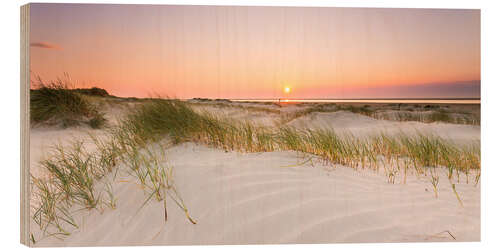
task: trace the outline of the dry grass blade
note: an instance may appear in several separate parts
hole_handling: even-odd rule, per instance
[[[462,207],[464,207],[463,203],[459,196],[458,192],[456,190],[455,184],[452,184],[452,189],[457,199]]]

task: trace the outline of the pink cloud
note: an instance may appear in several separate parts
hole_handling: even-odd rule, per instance
[[[37,47],[41,48],[48,49],[62,50],[62,47],[56,44],[52,44],[47,42],[33,42],[29,44],[31,45],[29,46],[33,47]]]

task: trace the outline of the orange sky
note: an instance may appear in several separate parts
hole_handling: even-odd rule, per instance
[[[283,87],[291,87],[289,98],[327,98],[480,97],[480,10],[382,9],[345,8],[244,7],[123,5],[31,4],[31,72],[47,80],[62,76],[66,71],[78,87],[98,86],[106,89],[113,95],[145,97],[154,94],[183,98],[203,97],[214,98],[278,98],[284,96]]]

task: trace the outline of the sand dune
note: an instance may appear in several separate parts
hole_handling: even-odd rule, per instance
[[[439,174],[438,198],[435,198],[429,176],[408,175],[406,184],[402,184],[402,177],[398,175],[394,184],[388,183],[386,173],[369,170],[327,165],[315,159],[304,164],[298,164],[311,157],[294,152],[243,153],[229,152],[190,143],[185,143],[169,148],[165,153],[168,165],[174,167],[174,181],[192,217],[198,222],[194,226],[186,218],[183,212],[171,199],[167,199],[168,221],[164,221],[163,202],[152,201],[140,209],[147,196],[135,179],[122,168],[112,183],[117,201],[117,209],[82,210],[74,214],[80,227],[62,240],[53,237],[39,238],[40,231],[33,222],[30,230],[38,236],[35,246],[75,246],[241,244],[367,242],[480,241],[480,186],[471,181],[467,184],[463,178],[456,187],[464,206],[460,205],[443,168]],[[300,128],[333,128],[337,131],[347,131],[360,136],[378,132],[390,133],[422,131],[465,142],[480,139],[480,127],[476,126],[436,123],[401,122],[377,120],[370,117],[343,111],[327,113],[312,113],[293,120],[287,124]],[[89,141],[87,132],[104,133],[103,131],[80,128],[67,129],[33,128],[31,132],[31,172],[36,176],[44,175],[36,163],[46,155],[51,145],[58,142],[67,143],[71,137],[75,137]],[[219,112],[241,119],[272,125],[277,117],[261,113],[229,109]]]
[[[241,121],[250,122],[263,126],[274,126],[279,119],[279,114],[262,112],[258,112],[247,110],[243,108],[233,107],[220,108],[212,106],[208,106],[197,107],[196,111],[203,112],[208,112],[215,115],[222,117],[229,117],[229,118]]]
[[[246,103],[233,103],[224,108],[213,106],[214,101],[198,108],[198,110],[204,110],[225,117],[230,117],[237,120],[247,121],[265,126],[286,125],[301,129],[321,129],[334,130],[340,133],[351,133],[357,136],[366,136],[383,133],[391,135],[400,133],[409,134],[421,133],[435,135],[461,143],[467,143],[473,140],[480,140],[480,126],[472,125],[455,124],[439,122],[425,123],[414,121],[403,121],[376,119],[369,116],[346,111],[316,112],[309,113],[291,120],[281,125],[280,114],[269,112],[247,110],[246,108],[263,108],[278,111],[283,115],[288,115],[305,110],[312,105],[287,105],[280,107],[273,105]],[[474,108],[471,112],[478,112]],[[389,113],[397,111],[384,111]],[[471,107],[463,108],[459,107],[466,110]]]
[[[144,245],[225,244],[304,243],[361,242],[455,241],[445,231],[450,231],[458,241],[478,241],[480,237],[480,186],[462,183],[456,185],[464,204],[463,208],[459,204],[443,172],[441,176],[443,182],[439,187],[439,197],[435,198],[428,177],[408,177],[407,184],[389,184],[384,176],[369,170],[355,170],[339,166],[333,168],[316,162],[294,167],[285,167],[302,161],[295,152],[282,152],[242,154],[217,150],[186,143],[167,150],[168,161],[174,168],[175,182],[191,214],[198,224],[194,225],[187,220],[182,211],[171,200],[167,200],[168,221],[164,223],[162,202],[151,202],[136,213],[146,197],[132,177],[125,175],[116,179],[114,183],[118,201],[116,210],[106,209],[102,214],[95,211],[78,216],[82,226],[63,241],[53,238],[42,239],[36,246]]]
[[[424,123],[411,121],[407,122],[380,120],[367,116],[344,111],[326,113],[314,112],[305,116],[290,121],[288,125],[299,128],[328,129],[333,129],[338,132],[350,132],[357,136],[364,136],[381,133],[392,134],[402,133],[409,134],[420,133],[437,135],[451,140],[464,142],[472,140],[480,140],[480,126],[467,125],[443,123],[438,122],[432,123]]]
[[[76,127],[64,129],[47,127],[43,127],[41,128],[32,128],[30,131],[30,173],[36,177],[38,177],[44,174],[42,170],[37,165],[38,162],[47,158],[55,145],[59,145],[68,146],[71,141],[75,139],[82,140],[85,142],[85,146],[91,150],[92,148],[92,141],[89,135],[89,133],[96,135],[100,135],[106,132],[102,130],[95,130],[84,127]]]

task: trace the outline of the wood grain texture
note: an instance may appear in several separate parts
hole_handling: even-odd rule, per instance
[[[30,4],[21,6],[20,48],[21,61],[20,70],[20,92],[21,136],[21,169],[21,178],[20,199],[21,203],[20,226],[20,243],[30,246],[29,233],[30,235],[30,195],[29,154],[29,101],[30,79],[30,62],[29,58],[30,41],[29,37],[30,17]]]

